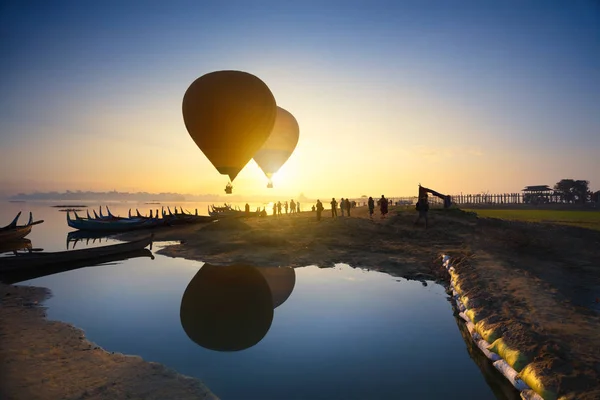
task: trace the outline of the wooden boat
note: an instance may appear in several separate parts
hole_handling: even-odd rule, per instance
[[[0,257],[0,273],[3,273],[17,270],[21,271],[28,269],[39,268],[54,265],[65,265],[69,263],[82,262],[94,262],[103,257],[115,256],[134,251],[140,250],[152,245],[153,234],[146,238],[135,241],[105,246],[58,252],[46,252],[22,254],[9,257]]]
[[[174,214],[168,206],[166,214],[163,208],[163,218],[167,224],[171,225],[189,223],[205,223],[214,221],[216,218],[213,216],[202,216],[198,215],[197,208],[194,215],[188,212],[184,212],[183,207],[178,211],[176,206]]]
[[[19,268],[4,272],[0,271],[0,281],[7,284],[12,284],[41,277],[86,267],[101,265],[111,265],[108,263],[113,263],[133,258],[146,257],[154,259],[154,256],[150,250],[144,248],[115,254],[97,256],[93,259],[89,259],[59,263],[47,264],[42,266],[28,267],[24,266]],[[68,251],[71,253],[76,251]]]
[[[0,242],[6,242],[15,241],[23,238],[27,236],[31,231],[33,226],[44,222],[43,220],[37,221],[33,221],[32,213],[30,211],[29,218],[29,222],[25,225],[17,225],[18,220],[22,212],[19,212],[12,222],[8,225],[0,229]]]
[[[136,218],[130,219],[108,220],[88,219],[80,218],[75,211],[75,219],[71,219],[70,212],[67,212],[67,225],[76,229],[88,231],[117,232],[122,232],[140,229],[152,228],[159,225],[163,222],[158,219],[144,219]]]
[[[210,216],[218,218],[232,217],[236,218],[251,217],[255,217],[259,216],[261,211],[257,207],[257,211],[251,211],[247,213],[239,209],[240,208],[234,209],[230,206],[224,207],[220,207],[210,206],[208,210]]]

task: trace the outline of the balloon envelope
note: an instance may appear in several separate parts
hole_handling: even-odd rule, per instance
[[[180,311],[180,318],[182,326],[189,338],[202,347],[218,351],[239,351],[253,346],[262,340],[270,328],[273,317],[273,305],[272,296],[268,283],[260,272],[255,267],[244,265],[216,266],[205,264],[192,279],[183,294]]]
[[[277,106],[277,113],[274,125],[270,135],[259,150],[254,154],[254,159],[265,174],[269,178],[280,169],[292,154],[298,142],[299,136],[299,126],[297,121],[293,115],[283,108]]]
[[[271,133],[277,113],[275,98],[266,84],[256,76],[242,71],[216,71],[199,77],[187,89],[183,99],[182,109],[185,126],[193,140],[220,173],[228,175],[232,181],[265,142]]]

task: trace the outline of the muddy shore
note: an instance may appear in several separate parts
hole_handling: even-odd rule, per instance
[[[481,219],[459,210],[431,210],[429,229],[412,225],[416,216],[412,208],[392,208],[386,219],[369,219],[366,207],[352,209],[352,216],[333,219],[326,210],[320,223],[311,212],[288,216],[217,221],[209,224],[175,227],[156,230],[155,240],[181,243],[158,250],[161,254],[225,265],[237,262],[251,263],[260,266],[299,266],[315,265],[326,268],[338,263],[377,270],[410,279],[446,281],[448,277],[441,265],[440,253],[450,254],[455,258],[467,291],[492,313],[503,332],[539,366],[546,384],[560,396],[571,399],[600,399],[600,322],[596,298],[600,296],[600,232],[560,226]],[[87,391],[89,398],[126,398],[126,393],[137,393],[140,398],[212,398],[210,392],[196,381],[186,379],[158,365],[144,362],[140,358],[109,354],[99,350],[84,350],[85,340],[78,339],[83,333],[64,324],[42,320],[43,309],[16,303],[5,308],[3,299],[1,333],[13,337],[11,346],[1,345],[3,361],[2,382],[11,382],[12,393],[56,393],[58,398],[80,398]],[[23,317],[25,313],[30,324],[43,324],[44,328],[18,327],[12,321]],[[131,240],[145,236],[147,232],[121,234],[120,239]],[[60,379],[67,371],[85,371],[78,378]],[[157,373],[166,382],[155,390]],[[117,365],[132,373],[122,372],[110,375]],[[37,347],[38,328],[46,339]],[[34,301],[42,301],[44,294],[38,293]],[[128,381],[114,376],[131,377]],[[103,373],[89,373],[96,368]],[[53,355],[52,350],[65,357]]]
[[[65,323],[45,320],[45,308],[40,305],[50,294],[46,289],[33,287],[0,284],[0,361],[0,399],[7,400],[101,399],[196,399],[217,400],[210,390],[196,379],[184,376],[157,363],[143,361],[140,357],[107,352],[85,338],[83,331]]]

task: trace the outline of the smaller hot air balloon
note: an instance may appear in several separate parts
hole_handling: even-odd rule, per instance
[[[273,185],[271,179],[273,175],[282,167],[292,154],[298,142],[299,136],[299,126],[297,121],[291,113],[281,107],[277,107],[277,114],[273,128],[269,137],[264,143],[254,156],[255,161],[269,180],[267,187],[272,189]]]
[[[270,135],[274,124],[277,111],[275,99],[267,85],[256,76],[242,71],[216,71],[204,75],[195,80],[187,89],[183,98],[182,107],[183,119],[188,132],[196,144],[214,166],[221,174],[228,175],[231,183],[241,170],[261,147]],[[231,184],[225,191],[231,193]]]

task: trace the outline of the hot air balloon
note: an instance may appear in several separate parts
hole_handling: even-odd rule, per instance
[[[228,70],[208,73],[195,80],[185,92],[182,105],[183,119],[188,132],[196,144],[219,172],[229,177],[232,182],[241,170],[262,146],[271,133],[277,113],[275,98],[266,84],[256,76],[245,72]]]
[[[254,160],[269,179],[268,188],[273,188],[271,178],[283,165],[291,155],[297,144],[299,136],[299,127],[298,123],[293,115],[281,107],[277,107],[277,114],[273,128],[269,137],[264,143],[254,156]]]

